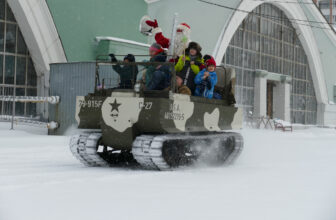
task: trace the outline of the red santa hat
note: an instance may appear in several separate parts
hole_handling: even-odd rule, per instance
[[[177,32],[181,32],[190,31],[191,28],[190,27],[187,23],[182,23],[178,25],[177,28]]]
[[[213,65],[216,67],[216,62],[213,57],[212,58],[207,60],[206,63],[207,68],[208,66]]]
[[[187,27],[189,30],[190,28],[190,26],[186,23],[181,23],[180,25]]]

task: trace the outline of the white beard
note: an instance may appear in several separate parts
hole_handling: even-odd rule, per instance
[[[177,32],[175,36],[174,47],[174,51],[177,56],[179,56],[183,55],[186,48],[187,48],[190,41],[189,34],[184,32]],[[186,39],[188,40],[183,40]]]

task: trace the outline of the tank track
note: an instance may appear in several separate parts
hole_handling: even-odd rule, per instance
[[[217,163],[229,165],[234,162],[241,152],[243,148],[243,137],[238,133],[226,132],[228,133],[219,133],[192,135],[178,135],[174,134],[153,136],[149,135],[144,135],[137,137],[133,143],[132,149],[132,153],[137,162],[144,168],[156,170],[169,170],[182,164],[187,165],[203,158],[208,159],[205,157],[211,155],[214,160],[214,156]],[[169,159],[169,155],[175,156],[175,158]],[[212,155],[207,153],[213,151]],[[221,158],[217,157],[221,154]],[[167,145],[164,145],[166,141]],[[188,147],[185,145],[191,145]],[[170,153],[164,153],[168,151]]]
[[[100,138],[101,138],[101,134],[99,133],[85,133],[83,134],[75,135],[71,137],[70,142],[70,149],[73,155],[83,164],[87,166],[91,166],[108,167],[109,165],[97,152],[97,144]]]
[[[147,169],[162,170],[169,170],[170,166],[167,164],[162,156],[162,143],[163,141],[165,136],[153,136],[143,135],[138,137],[137,137],[133,143],[132,149],[132,153],[135,159],[142,167]]]

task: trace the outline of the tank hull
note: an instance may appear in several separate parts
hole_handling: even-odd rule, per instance
[[[223,131],[241,129],[242,125],[242,110],[233,106],[227,106],[222,100],[211,100],[203,98],[170,93],[155,96],[155,97],[142,96],[133,92],[113,92],[110,97],[96,96],[77,97],[76,108],[76,118],[79,124],[79,128],[92,129],[101,129],[102,133],[102,143],[107,146],[110,146],[116,149],[131,150],[133,142],[137,136],[145,134],[173,134],[196,133],[219,132]]]

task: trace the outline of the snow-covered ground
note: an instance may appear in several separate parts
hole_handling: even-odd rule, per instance
[[[168,220],[189,219],[270,220],[336,220],[336,129],[312,129],[287,133],[264,130],[243,129],[242,133],[245,139],[245,148],[241,156],[232,167],[198,167],[166,172],[147,171],[121,168],[89,168],[83,166],[73,158],[68,148],[69,137],[44,136],[42,130],[28,127],[17,127],[15,131],[8,130],[9,124],[0,123],[0,220],[77,220],[125,219]]]

